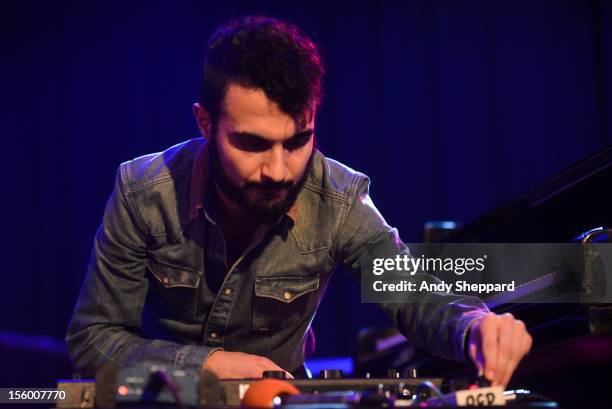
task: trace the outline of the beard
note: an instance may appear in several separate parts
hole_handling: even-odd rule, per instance
[[[297,182],[292,181],[274,182],[270,181],[262,182],[247,182],[242,186],[238,186],[231,181],[222,164],[214,136],[208,142],[210,146],[211,172],[212,179],[218,190],[224,193],[226,197],[246,213],[265,220],[273,220],[277,219],[291,208],[297,199],[299,193],[303,187],[312,166],[313,151],[310,156],[303,174]]]

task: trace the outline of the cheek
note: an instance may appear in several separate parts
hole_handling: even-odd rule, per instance
[[[310,158],[313,150],[313,146],[312,141],[308,146],[300,150],[294,154],[290,156],[288,162],[287,160],[287,165],[294,181],[298,181],[303,174],[306,168],[308,161]]]

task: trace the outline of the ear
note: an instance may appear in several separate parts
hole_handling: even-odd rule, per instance
[[[192,106],[193,113],[199,130],[201,134],[204,138],[211,136],[211,119],[210,115],[207,110],[202,107],[199,103],[194,103]]]

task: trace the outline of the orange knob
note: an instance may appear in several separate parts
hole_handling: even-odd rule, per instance
[[[274,404],[274,398],[278,396],[286,394],[293,395],[301,393],[296,387],[287,381],[276,379],[265,379],[252,383],[244,395],[241,401],[241,408],[272,408]]]

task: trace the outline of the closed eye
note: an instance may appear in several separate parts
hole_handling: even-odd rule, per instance
[[[302,133],[299,133],[283,143],[283,146],[289,151],[293,151],[301,148],[305,146],[310,140],[312,136],[313,131],[306,131]]]
[[[230,132],[229,136],[229,140],[232,145],[238,149],[249,152],[262,152],[270,149],[275,142],[269,140],[258,135],[247,132]],[[299,132],[283,142],[283,147],[290,152],[297,150],[305,146],[310,140],[313,134],[312,128],[304,131]]]
[[[245,151],[252,152],[262,152],[270,148],[272,144],[271,142],[265,139],[253,134],[247,133],[230,133],[230,143],[238,149]]]

